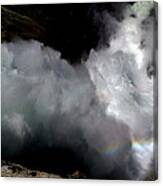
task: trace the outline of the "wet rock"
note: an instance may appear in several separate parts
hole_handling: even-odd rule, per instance
[[[44,41],[46,36],[46,32],[44,28],[37,23],[32,19],[26,16],[24,16],[18,13],[4,7],[1,7],[2,26],[2,31],[1,29],[2,37],[2,42],[5,41],[9,41],[15,38],[31,39],[35,39],[40,41]]]
[[[31,170],[18,164],[12,163],[13,162],[2,161],[1,170],[1,176],[4,177],[23,177],[40,178],[61,178],[61,176],[59,175],[54,174],[41,171],[37,170]]]

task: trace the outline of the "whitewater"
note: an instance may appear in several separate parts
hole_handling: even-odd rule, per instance
[[[81,60],[81,64],[73,66],[67,61],[61,58],[61,53],[35,40],[26,41],[22,40],[15,40],[11,42],[2,43],[1,47],[2,109],[2,158],[7,159],[12,159],[20,156],[24,153],[27,146],[31,148],[31,153],[35,150],[56,148],[57,147],[73,149],[74,152],[83,158],[84,162],[87,166],[88,175],[93,178],[108,178],[113,176],[122,179],[132,179],[143,180],[155,169],[154,160],[154,148],[155,144],[154,127],[154,92],[155,74],[148,74],[148,69],[153,69],[152,63],[153,57],[153,19],[148,15],[153,5],[152,3],[147,2],[143,4],[136,3],[126,8],[123,21],[119,22],[112,18],[118,28],[116,32],[108,41],[109,46],[102,47],[98,50],[92,49],[87,60]],[[139,6],[144,6],[143,12],[137,11]],[[143,20],[146,20],[145,27],[141,26]],[[87,148],[82,148],[84,143],[87,143]],[[135,17],[129,16],[135,13]]]

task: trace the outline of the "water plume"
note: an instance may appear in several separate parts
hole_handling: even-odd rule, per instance
[[[98,51],[92,49],[87,60],[75,66],[70,65],[66,60],[61,58],[61,54],[57,51],[49,47],[45,47],[44,44],[33,40],[28,41],[18,40],[8,43],[2,43],[2,134],[2,158],[7,159],[14,159],[18,157],[23,157],[27,154],[33,155],[38,151],[40,154],[47,150],[53,150],[54,154],[58,148],[69,149],[82,161],[85,167],[85,171],[90,178],[131,179],[144,179],[152,168],[151,163],[153,159],[153,124],[153,84],[155,76],[153,74],[149,77],[147,70],[152,61],[152,57],[151,53],[153,44],[149,40],[152,33],[152,19],[149,18],[149,13],[152,7],[150,3],[144,4],[143,14],[137,11],[138,2],[130,6],[124,12],[124,20],[120,22],[113,18],[108,13],[104,13],[107,23],[108,17],[116,28],[116,32],[112,33],[112,37],[108,39],[108,46],[100,47]],[[150,19],[144,29],[142,26],[144,19]],[[149,29],[145,29],[147,25]]]

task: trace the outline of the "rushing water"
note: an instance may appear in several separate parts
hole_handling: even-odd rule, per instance
[[[132,136],[132,149],[135,154],[137,159],[141,166],[140,173],[141,171],[140,177],[145,175],[149,168],[153,159],[154,149],[153,134],[154,120],[153,116],[154,102],[153,98],[154,76],[149,76],[147,71],[148,67],[153,59],[153,48],[154,44],[153,35],[153,26],[154,24],[152,19],[148,18],[152,4],[145,2],[144,5],[141,3],[136,3],[125,11],[125,19],[120,23],[118,32],[116,34],[112,39],[110,43],[110,47],[97,52],[92,51],[86,65],[88,69],[92,80],[96,86],[96,93],[98,96],[100,101],[104,103],[106,108],[106,114],[109,116],[113,116],[124,121],[131,130]],[[111,153],[117,148],[116,143],[112,151],[108,148],[104,149],[104,153]],[[145,18],[149,22],[143,27],[147,27],[148,30],[142,27],[142,22]],[[145,42],[145,47],[143,47],[141,41]],[[135,16],[129,16],[132,12]],[[139,10],[141,5],[141,11]]]
[[[121,176],[116,178],[127,179],[143,179],[148,175],[152,168],[154,139],[153,134],[153,91],[154,75],[149,76],[147,70],[152,60],[153,41],[152,19],[148,18],[152,4],[148,3],[144,5],[144,12],[137,12],[138,3],[126,9],[124,21],[115,23],[119,29],[112,37],[108,48],[103,48],[98,51],[92,49],[87,60],[75,67],[71,66],[66,60],[60,58],[60,53],[36,41],[23,41],[21,40],[2,44],[2,157],[6,158],[10,158],[21,155],[27,144],[39,149],[52,148],[57,145],[63,147],[68,147],[82,154],[86,163],[90,169],[89,174],[93,177],[99,178],[114,173]],[[81,149],[84,138],[89,147],[86,151]],[[149,19],[145,28],[142,28],[142,20]],[[130,16],[132,12],[136,17]]]

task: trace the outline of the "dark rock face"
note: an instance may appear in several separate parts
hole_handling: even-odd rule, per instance
[[[108,12],[112,16],[116,18],[120,22],[123,18],[123,11],[127,3],[88,3],[86,4],[72,4],[32,5],[16,5],[2,6],[2,40],[10,40],[15,37],[19,37],[27,39],[36,39],[42,42],[47,45],[51,46],[55,49],[61,51],[62,57],[68,59],[72,63],[78,63],[81,58],[86,58],[91,48],[95,49],[101,45],[106,45],[106,35],[111,34],[116,31],[111,23],[109,29],[108,27],[106,31],[106,26],[103,12]]]
[[[45,38],[46,32],[44,28],[40,26],[40,25],[30,18],[22,15],[4,7],[3,6],[1,10],[2,14],[2,42],[6,40],[7,41],[9,41],[17,37],[25,39],[31,39],[42,40],[42,42]]]

